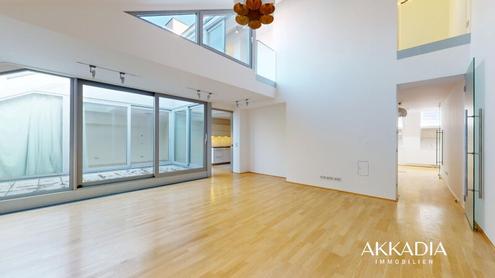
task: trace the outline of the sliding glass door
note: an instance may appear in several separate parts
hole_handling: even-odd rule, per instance
[[[169,97],[156,95],[152,93],[83,81],[81,87],[83,103],[82,136],[83,145],[82,150],[82,185],[96,185],[112,182],[158,176],[162,177],[167,175],[200,170],[206,170],[205,158],[206,154],[205,140],[206,108],[205,104]],[[157,128],[157,143],[155,148],[155,127]],[[158,152],[156,166],[155,165],[155,152]],[[155,112],[155,97],[158,105]],[[155,125],[155,116],[159,122]]]
[[[191,125],[190,134],[190,168],[201,168],[205,167],[205,149],[206,138],[205,111],[205,105],[196,105],[190,108],[190,127]]]
[[[205,159],[206,155],[205,140],[206,123],[205,116],[206,106],[203,104],[163,97],[159,97],[159,102],[160,108],[159,125],[160,129],[159,136],[160,160],[159,173],[166,173],[191,170],[194,169],[206,169]]]
[[[153,176],[154,172],[153,154],[154,150],[154,97],[150,94],[135,93],[130,90],[106,86],[82,84],[83,106],[82,136],[83,146],[82,150],[83,162],[82,184],[102,183],[110,180],[120,180],[145,176]]]

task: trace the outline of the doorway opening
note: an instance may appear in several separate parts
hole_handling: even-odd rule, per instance
[[[211,146],[211,156],[212,172],[215,177],[226,173],[230,174],[233,169],[233,154],[232,150],[233,146],[233,112],[228,110],[212,109]]]
[[[468,70],[467,74],[431,80],[402,84],[397,87],[397,104],[398,108],[397,131],[397,152],[398,190],[399,194],[407,194],[407,200],[411,201],[411,196],[415,196],[412,200],[422,202],[434,199],[433,194],[442,194],[441,198],[453,198],[465,211],[466,217],[471,228],[475,228],[475,203],[479,185],[478,181],[481,174],[480,162],[482,152],[479,145],[480,137],[480,113],[476,112],[476,106],[480,106],[480,102],[476,100],[474,92],[474,70]]]

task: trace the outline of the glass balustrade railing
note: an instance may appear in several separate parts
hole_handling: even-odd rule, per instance
[[[257,75],[274,83],[275,83],[276,79],[276,52],[270,47],[264,43],[258,40],[256,43],[256,69]]]

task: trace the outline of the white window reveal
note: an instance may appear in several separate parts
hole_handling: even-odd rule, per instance
[[[440,112],[439,108],[429,108],[431,109],[426,109],[422,111],[421,112],[421,128],[436,128],[440,127]]]

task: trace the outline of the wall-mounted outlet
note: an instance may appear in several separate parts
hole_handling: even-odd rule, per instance
[[[358,161],[357,166],[358,167],[357,170],[359,176],[369,176],[369,161]]]
[[[321,179],[333,181],[338,181],[338,182],[342,181],[342,178],[338,177],[326,176],[320,176]]]

